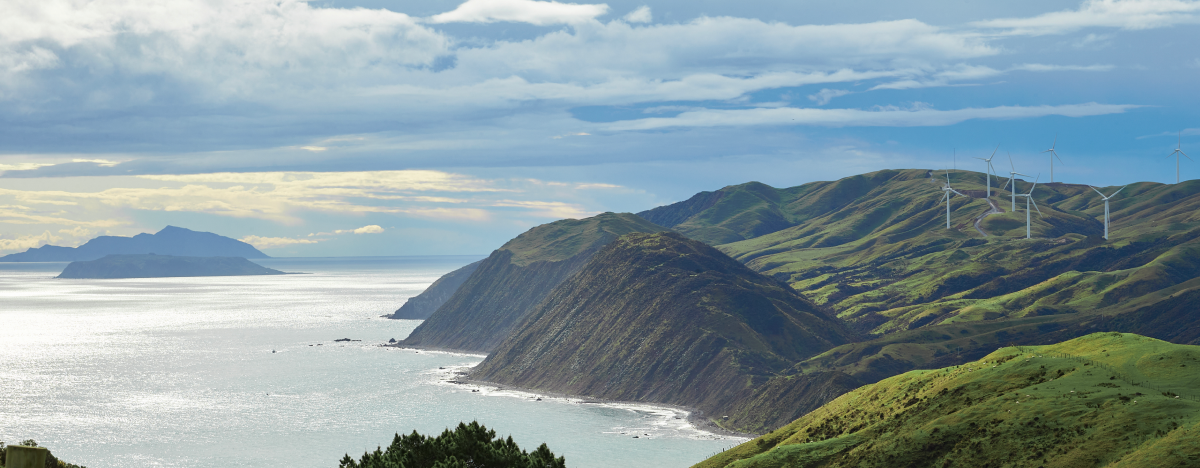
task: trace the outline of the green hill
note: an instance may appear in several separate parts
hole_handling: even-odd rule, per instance
[[[470,373],[473,379],[539,390],[618,400],[679,404],[695,407],[709,415],[744,414],[739,409],[755,396],[755,388],[804,359],[853,340],[853,336],[841,322],[784,284],[756,273],[709,246],[672,232],[624,235],[604,248],[578,273],[555,288],[516,331]],[[775,427],[792,419],[791,413],[772,412],[787,419],[757,416],[753,421],[721,420],[726,427]]]
[[[850,392],[782,428],[706,460],[696,467],[862,467],[991,466],[1132,467],[1200,466],[1200,373],[1200,347],[1173,344],[1132,334],[1098,333],[1053,345],[1002,348],[977,361],[941,369],[908,372]]]
[[[590,218],[562,220],[535,227],[508,242],[485,259],[436,311],[401,342],[400,346],[452,349],[479,352],[489,352],[511,333],[514,327],[556,286],[572,276],[601,248],[622,235],[633,232],[657,232],[666,230],[632,214],[605,213]]]
[[[726,188],[640,214],[701,240],[726,239],[715,232],[759,233],[767,225],[772,232],[719,244],[720,249],[758,271],[784,280],[820,304],[828,306],[860,332],[878,335],[946,323],[1093,312],[1111,315],[1137,311],[1188,289],[1200,275],[1200,268],[1192,261],[1200,234],[1200,180],[1171,185],[1140,183],[1131,185],[1113,199],[1111,241],[1101,239],[1103,204],[1087,185],[1039,184],[1034,194],[1045,217],[1032,216],[1033,239],[1024,239],[1024,210],[986,216],[979,225],[988,238],[975,229],[974,220],[990,209],[984,197],[984,174],[959,171],[951,176],[957,190],[977,198],[953,197],[950,229],[946,229],[944,205],[939,203],[941,180],[925,170],[878,171],[833,182],[817,182],[779,190],[755,182]],[[1007,212],[1010,208],[1009,192],[993,189],[992,201]],[[1031,184],[1018,180],[1018,188],[1025,192]],[[1117,188],[1101,188],[1107,194]]]

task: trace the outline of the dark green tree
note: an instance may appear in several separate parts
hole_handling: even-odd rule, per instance
[[[387,449],[378,448],[372,452],[366,452],[357,462],[347,453],[339,463],[339,468],[565,468],[565,459],[554,455],[543,442],[532,454],[524,451],[509,437],[503,439],[497,438],[495,432],[474,421],[468,424],[462,422],[452,431],[448,429],[436,437],[426,437],[414,431],[408,435],[402,436],[397,433]]]

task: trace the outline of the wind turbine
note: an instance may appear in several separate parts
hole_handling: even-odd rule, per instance
[[[1113,197],[1127,186],[1123,186],[1121,189],[1106,197],[1099,190],[1094,187],[1090,187],[1099,194],[1104,201],[1104,239],[1109,240],[1109,224],[1110,220],[1109,199]]]
[[[1178,136],[1177,144],[1177,148],[1169,155],[1167,157],[1175,156],[1177,160],[1177,184],[1179,183],[1180,177],[1179,159],[1178,155],[1182,155],[1190,160],[1192,159],[1181,150],[1181,131]]]
[[[1025,197],[1027,201],[1026,206],[1027,228],[1027,239],[1031,238],[1031,223],[1029,207],[1030,207],[1031,202],[1034,209],[1036,209],[1039,213],[1039,217],[1042,217],[1040,210],[1032,198],[1032,193],[1036,185],[1038,179],[1040,179],[1040,174],[1039,174],[1029,192],[1025,194],[1016,195],[1018,196]]]
[[[998,145],[990,157],[986,159],[978,157],[975,158],[986,162],[988,170],[985,174],[987,181],[987,198],[990,198],[990,180],[991,174],[994,174],[994,168],[991,162],[995,155],[996,151],[998,151]]]
[[[1062,162],[1061,158],[1057,154],[1055,150],[1056,144],[1057,134],[1051,148],[1042,152],[1043,153],[1047,153],[1047,152],[1051,154],[1050,161],[1051,170],[1050,173],[1050,182],[1052,183],[1054,182],[1053,175],[1053,162],[1055,158],[1058,158],[1060,162]]]
[[[1010,165],[1012,167],[1012,171],[1010,171],[1010,178],[1003,188],[1009,186],[1009,184],[1012,184],[1010,191],[1012,195],[1012,201],[1011,212],[1016,210],[1015,200],[1018,195],[1016,191],[1015,182],[1015,175],[1021,175],[1029,178],[1029,175],[1019,173],[1015,171],[1015,166],[1013,162],[1011,157],[1011,153],[1009,153]]]
[[[946,203],[946,225],[947,229],[951,229],[950,218],[950,198],[952,193],[962,196],[966,196],[950,187],[949,173],[948,169],[945,173],[946,177],[946,184],[942,188],[944,195],[940,201],[944,200]]]

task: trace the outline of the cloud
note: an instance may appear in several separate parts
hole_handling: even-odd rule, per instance
[[[59,241],[62,238],[47,231],[37,235],[28,235],[10,239],[0,238],[0,252],[13,251],[24,251],[31,248],[36,248]]]
[[[557,24],[576,24],[589,21],[608,12],[609,8],[606,4],[579,4],[550,1],[518,0],[468,0],[452,11],[432,16],[428,21],[435,23],[469,22],[480,23],[505,22],[522,22],[542,26]]]
[[[1180,0],[1087,0],[1082,3],[1078,9],[1053,12],[1026,18],[1006,18],[972,22],[972,26],[988,29],[1002,29],[1001,34],[1012,35],[1029,35],[1034,36],[1071,33],[1085,28],[1096,27],[1118,28],[1128,30],[1139,30],[1200,23],[1200,17],[1195,13],[1200,12],[1200,2]]]
[[[795,108],[716,110],[710,109],[683,113],[673,118],[652,118],[614,122],[607,127],[613,131],[642,130],[677,127],[749,126],[760,125],[806,125],[836,127],[865,126],[906,127],[919,126],[944,126],[975,119],[1009,119],[1039,117],[1051,115],[1078,117],[1122,113],[1129,109],[1140,107],[1135,105],[1111,105],[1088,103],[1074,105],[1052,106],[1004,106],[988,108],[969,108],[945,111],[926,108],[904,109],[889,107],[872,110],[850,109],[815,109]]]
[[[585,132],[573,132],[565,134],[551,137],[553,139],[561,139],[565,137],[576,136],[589,136],[592,134]]]
[[[1188,136],[1200,135],[1200,128],[1189,128],[1178,131],[1166,131],[1159,133],[1140,136],[1136,139],[1143,139],[1168,136],[1178,138],[1184,135],[1190,135]]]
[[[52,163],[17,163],[15,164],[0,164],[0,173],[7,171],[23,171],[34,170],[43,167],[55,165]]]
[[[834,98],[853,93],[851,91],[836,89],[823,89],[816,93],[807,97],[819,106],[822,106],[827,104]]]
[[[577,219],[593,216],[599,213],[598,211],[589,211],[576,204],[560,202],[527,201],[517,200],[499,200],[494,202],[490,206],[501,207],[510,207],[521,208],[531,210],[531,214],[548,218],[560,219],[565,218]]]
[[[238,240],[249,244],[258,249],[269,249],[296,245],[315,244],[321,241],[312,239],[297,239],[281,237],[264,237],[249,235]]]
[[[264,237],[253,235],[246,236],[238,240],[251,244],[260,249],[269,249],[296,245],[313,244],[329,240],[331,236],[346,234],[374,234],[383,233],[384,229],[380,226],[376,225],[368,225],[356,229],[338,230],[331,232],[311,233],[305,238],[271,237]]]
[[[652,14],[649,6],[641,6],[622,17],[623,20],[628,23],[650,23],[652,20]]]
[[[75,163],[90,163],[95,164],[99,166],[106,167],[113,167],[121,163],[118,161],[113,161],[102,159],[73,159],[72,162]]]
[[[1015,65],[1003,70],[999,70],[986,66],[959,64],[925,76],[920,78],[913,78],[890,82],[874,86],[870,90],[891,89],[910,89],[947,86],[954,86],[956,82],[985,79],[1016,71],[1039,72],[1081,71],[1086,72],[1099,72],[1110,71],[1116,67],[1109,65],[1059,65],[1030,63]]]
[[[376,225],[370,225],[351,230],[338,230],[334,233],[341,234],[349,233],[358,234],[372,234],[383,233],[384,229],[380,226]]]
[[[575,189],[613,189],[624,188],[623,186],[611,184],[601,183],[586,183],[576,185]]]

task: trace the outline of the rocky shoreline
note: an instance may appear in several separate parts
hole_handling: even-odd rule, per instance
[[[438,370],[449,371],[454,377],[444,382],[467,387],[471,386],[491,388],[496,390],[529,394],[539,400],[543,398],[559,400],[579,404],[615,405],[665,409],[685,414],[687,423],[695,430],[723,438],[734,438],[751,439],[761,435],[727,430],[717,425],[712,419],[708,418],[698,409],[665,403],[613,400],[524,388],[471,379],[469,371],[470,366],[457,369],[468,369],[468,371],[458,370],[454,368],[443,368]],[[486,355],[449,349],[415,347],[384,343],[380,346],[420,352],[429,352],[486,357]]]

